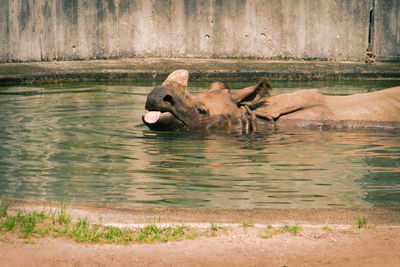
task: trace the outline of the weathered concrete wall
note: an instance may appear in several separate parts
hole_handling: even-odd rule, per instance
[[[400,1],[396,0],[390,1],[384,0],[386,1],[376,1],[375,25],[376,32],[375,37],[376,47],[376,51],[378,60],[383,60],[396,61],[400,62]]]
[[[195,57],[218,58],[264,58],[323,59],[363,61],[368,43],[369,0],[175,0],[0,0],[0,62],[17,61],[92,59],[128,57]],[[376,39],[378,58],[399,60],[400,42],[400,4],[395,0],[377,1],[376,28]]]

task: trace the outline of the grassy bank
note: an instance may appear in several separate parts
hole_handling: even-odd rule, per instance
[[[18,237],[27,239],[49,237],[63,237],[72,239],[78,242],[100,243],[119,244],[142,243],[147,243],[177,241],[188,239],[193,239],[201,235],[196,229],[187,227],[183,225],[170,227],[158,227],[155,223],[149,224],[143,228],[135,229],[122,228],[100,224],[93,224],[86,218],[80,218],[74,222],[68,210],[67,205],[61,204],[60,210],[47,212],[43,211],[24,212],[20,210],[14,215],[9,214],[7,206],[0,202],[0,233],[10,233],[18,235]]]
[[[173,225],[166,227],[160,227],[160,217],[157,222],[156,215],[151,222],[143,224],[139,227],[137,223],[135,227],[116,227],[115,224],[104,223],[100,215],[96,212],[97,220],[92,216],[96,223],[92,223],[87,217],[72,216],[72,205],[68,205],[64,203],[60,203],[49,208],[42,207],[41,210],[37,208],[31,208],[29,212],[23,207],[18,209],[14,208],[10,211],[6,203],[0,199],[0,241],[6,242],[10,239],[21,238],[24,242],[29,243],[36,242],[37,239],[47,237],[59,238],[60,237],[74,240],[83,243],[116,244],[123,244],[123,245],[147,243],[158,243],[193,239],[203,236],[214,237],[222,234],[235,236],[234,232],[231,228],[236,224],[231,224],[219,225],[209,220],[209,227],[204,227],[188,226],[183,224]],[[280,234],[289,233],[294,236],[302,236],[304,228],[297,224],[289,224],[287,223],[273,227],[269,224],[264,223],[256,225],[251,219],[250,221],[244,221],[237,227],[242,228],[243,233],[251,232],[259,238],[264,239],[268,239]],[[336,232],[345,233],[352,233],[362,228],[375,229],[374,225],[369,224],[367,215],[358,215],[354,217],[353,226],[348,225],[346,229],[340,229],[328,223],[330,218],[326,219],[325,224],[318,229],[328,233]]]

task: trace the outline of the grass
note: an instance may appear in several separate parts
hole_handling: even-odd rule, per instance
[[[264,234],[262,234],[258,235],[262,238],[266,238],[267,239],[272,237],[278,234],[285,233],[290,233],[295,236],[296,236],[302,231],[302,227],[301,227],[297,225],[285,225],[281,227],[276,229],[275,230],[272,226],[268,226]]]
[[[186,239],[194,239],[200,236],[200,234],[196,232],[192,232],[186,235]]]
[[[366,216],[356,216],[355,220],[356,220],[355,222],[359,229],[364,228],[372,229],[376,229],[376,226],[374,225],[367,225],[368,219]]]
[[[367,225],[367,221],[368,221],[367,217],[363,216],[356,216],[355,220],[356,220],[355,222],[359,229],[360,227],[360,229],[366,227]]]
[[[60,210],[58,214],[58,218],[57,218],[59,223],[69,225],[72,220],[71,216],[69,212],[70,212],[71,207],[70,205],[69,211],[68,213],[67,208],[65,203],[62,203],[61,206]]]
[[[210,222],[211,235],[214,236],[215,236],[218,230],[222,230],[227,231],[228,229],[227,227],[215,225],[214,223]]]
[[[22,213],[19,213],[17,219],[20,223],[20,229],[22,236],[26,238],[27,237],[32,233],[37,223],[37,219],[40,218],[35,215],[37,214],[30,213],[23,215],[20,214]]]
[[[333,228],[327,225],[324,225],[322,228],[324,231],[329,232],[333,230]]]
[[[325,224],[322,228],[323,230],[329,232],[333,230],[333,228],[329,226],[328,227],[329,218],[330,217],[328,217]]]
[[[283,232],[288,232],[295,236],[296,236],[302,231],[302,227],[301,227],[297,225],[292,226],[288,225],[284,225],[282,228]]]
[[[254,227],[254,223],[252,222],[243,222],[242,224],[244,229],[246,229],[248,227]]]
[[[4,228],[8,231],[12,231],[15,227],[16,223],[16,218],[14,217],[7,217],[3,224]]]
[[[167,242],[170,241],[179,241],[185,239],[186,237],[185,233],[188,228],[183,225],[182,226],[162,228],[158,227],[154,224],[150,224],[144,228],[139,231],[136,236],[136,241],[142,243],[146,242],[147,243],[155,241]],[[193,239],[197,234],[192,233],[188,235],[189,239]]]
[[[91,224],[87,218],[80,218],[77,222],[73,222],[72,218],[65,204],[62,204],[58,213],[52,212],[46,214],[44,211],[40,212],[35,211],[29,212],[18,211],[14,216],[8,214],[7,207],[1,206],[0,213],[0,234],[8,232],[14,233],[29,243],[35,242],[34,238],[39,238],[48,236],[53,237],[63,237],[70,238],[78,242],[93,243],[126,244],[137,243],[147,243],[177,241],[197,238],[200,234],[193,229],[185,226],[158,227],[156,224],[150,224],[143,228],[139,229],[127,229],[99,224]],[[222,229],[215,225],[216,229]],[[9,240],[4,238],[0,240]]]
[[[0,200],[0,217],[6,217],[8,213],[8,206],[4,205],[3,206],[3,202],[4,201]]]
[[[210,222],[210,225],[211,231],[216,232],[219,230],[222,230],[227,231],[228,229],[228,228],[224,226],[220,226],[213,224],[215,223]]]

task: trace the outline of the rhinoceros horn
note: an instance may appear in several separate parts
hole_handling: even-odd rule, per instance
[[[187,87],[188,84],[189,74],[187,70],[176,70],[169,75],[163,83],[162,86],[164,86],[169,83],[174,82],[179,84],[185,87]]]

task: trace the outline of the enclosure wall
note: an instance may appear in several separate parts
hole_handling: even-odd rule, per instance
[[[189,0],[42,0],[0,0],[0,62],[20,61],[65,60],[131,57],[176,57],[310,59],[347,60],[363,61],[368,44],[369,0],[207,0],[201,1]],[[400,61],[400,5],[398,0],[376,1],[375,10],[376,23],[375,35],[377,59]]]

